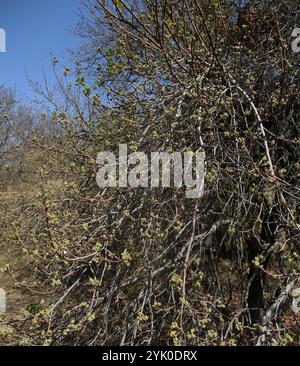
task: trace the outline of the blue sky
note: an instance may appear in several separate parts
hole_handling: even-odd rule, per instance
[[[70,56],[66,50],[76,48],[79,44],[80,40],[72,34],[72,29],[79,19],[79,8],[82,0],[0,0],[0,28],[4,29],[6,33],[6,53],[0,53],[0,84],[15,89],[19,97],[28,101],[33,98],[34,94],[28,83],[26,72],[34,82],[44,83],[44,72],[51,84],[53,80],[51,61],[51,54],[55,55],[62,64],[71,66]]]

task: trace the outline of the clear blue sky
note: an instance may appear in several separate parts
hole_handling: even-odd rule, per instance
[[[42,83],[44,78],[43,73],[44,71],[49,82],[53,82],[53,76],[51,73],[51,54],[55,55],[62,63],[71,66],[70,57],[66,49],[75,49],[79,44],[80,40],[72,34],[72,29],[79,19],[79,8],[82,0],[0,0],[0,28],[4,29],[6,33],[6,53],[0,53],[0,84],[15,89],[18,95],[26,100],[33,97],[33,92],[28,84],[26,72],[32,80]]]

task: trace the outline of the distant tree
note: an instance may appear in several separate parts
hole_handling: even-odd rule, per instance
[[[35,116],[32,109],[18,102],[14,94],[10,89],[0,86],[0,173],[0,185],[7,184],[8,180],[19,171],[22,158],[26,149],[26,144],[25,140],[29,138],[34,128]]]

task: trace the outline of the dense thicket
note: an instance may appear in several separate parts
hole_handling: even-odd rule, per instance
[[[86,21],[80,24],[79,33],[87,39],[73,72],[77,79],[75,87],[68,80],[69,70],[65,70],[65,81],[59,81],[60,95],[45,94],[51,106],[51,119],[58,132],[51,137],[33,138],[32,146],[43,158],[37,173],[30,177],[36,189],[30,205],[25,205],[26,218],[14,226],[26,259],[34,269],[35,281],[23,285],[44,294],[42,302],[29,309],[22,323],[22,343],[58,345],[147,345],[152,344],[202,345],[299,344],[299,318],[289,307],[299,288],[299,197],[300,151],[299,58],[292,52],[290,35],[297,22],[297,5],[292,1],[221,1],[187,0],[103,1],[90,2]],[[206,151],[205,194],[199,199],[186,199],[185,189],[111,188],[99,190],[95,178],[97,153],[106,150],[117,152],[119,143],[127,143],[132,151]]]

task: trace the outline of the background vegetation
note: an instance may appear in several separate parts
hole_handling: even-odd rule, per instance
[[[298,20],[298,6],[294,1],[148,0],[140,1],[101,0],[86,2],[85,15],[76,30],[85,43],[76,54],[74,66],[57,75],[57,90],[40,89],[46,102],[43,114],[37,117],[27,108],[18,105],[9,91],[0,89],[1,137],[0,141],[1,183],[4,192],[12,184],[14,194],[1,194],[0,245],[16,252],[24,265],[14,273],[12,268],[5,269],[27,293],[28,303],[13,316],[4,317],[0,333],[4,344],[58,345],[299,345],[299,316],[291,311],[291,303],[299,294],[299,201],[300,149],[299,59],[290,48],[290,35]],[[204,150],[206,155],[205,193],[201,199],[185,199],[185,189],[110,188],[99,190],[95,178],[97,153],[104,150],[117,151],[119,143],[127,143],[134,152]],[[60,60],[52,59],[55,71]],[[75,75],[76,83],[70,82],[70,74]]]

